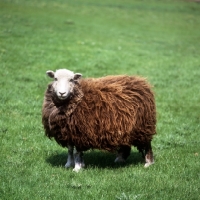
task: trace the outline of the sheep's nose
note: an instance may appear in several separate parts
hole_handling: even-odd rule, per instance
[[[59,92],[61,96],[65,95],[67,93],[65,92]]]

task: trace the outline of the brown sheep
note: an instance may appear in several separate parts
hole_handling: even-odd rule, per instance
[[[65,69],[60,69],[55,72],[51,71],[47,71],[47,75],[55,80],[48,86],[45,95],[42,111],[42,122],[45,130],[45,134],[50,138],[54,138],[62,147],[68,147],[68,159],[65,167],[69,167],[75,164],[74,171],[78,171],[84,166],[83,155],[82,151],[90,149],[95,149],[106,150],[112,152],[117,151],[118,155],[115,162],[125,161],[130,153],[132,144],[142,153],[145,158],[145,168],[154,163],[153,154],[151,146],[151,141],[154,134],[156,134],[156,110],[154,96],[150,86],[144,78],[136,76],[118,75],[120,76],[108,76],[100,78],[86,79],[81,79],[81,74],[72,72]],[[73,155],[73,149],[74,145],[76,151]]]

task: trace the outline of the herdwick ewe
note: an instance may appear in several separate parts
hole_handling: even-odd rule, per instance
[[[60,69],[55,72],[51,71],[47,71],[47,75],[55,80],[49,84],[45,94],[42,111],[42,122],[45,130],[45,134],[50,138],[54,138],[61,146],[68,148],[68,157],[66,167],[74,166],[74,171],[78,171],[84,166],[83,155],[83,151],[90,149],[95,149],[106,150],[112,152],[119,152],[114,162],[122,162],[126,160],[130,153],[132,144],[141,152],[145,159],[145,168],[154,163],[153,154],[151,146],[151,142],[154,134],[156,134],[156,110],[154,96],[149,83],[143,77],[122,75],[116,76],[108,76],[100,78],[82,79],[80,73],[75,73],[66,69]],[[75,152],[73,151],[75,146]]]

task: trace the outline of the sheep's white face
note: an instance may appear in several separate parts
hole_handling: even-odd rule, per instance
[[[65,69],[58,69],[60,70],[56,70],[56,72],[50,70],[45,73],[51,78],[54,78],[53,86],[54,90],[55,93],[60,100],[64,100],[68,98],[73,91],[74,85],[77,80],[81,78],[82,75],[78,73],[75,73],[75,75],[72,71]]]

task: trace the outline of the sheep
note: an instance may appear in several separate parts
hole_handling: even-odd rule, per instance
[[[55,79],[48,86],[46,91],[42,108],[42,121],[46,135],[50,138],[54,138],[59,145],[68,148],[68,157],[65,167],[74,167],[73,171],[77,172],[85,166],[83,158],[83,152],[92,149],[105,150],[111,152],[117,152],[117,156],[114,162],[124,162],[130,154],[131,146],[135,146],[142,154],[145,160],[145,168],[154,163],[153,153],[151,143],[154,134],[156,134],[156,109],[154,95],[152,87],[145,78],[137,76],[120,75],[112,76],[108,76],[97,78],[81,78],[82,74],[73,72],[66,69],[60,69],[55,71],[48,70],[46,73],[49,77]]]

